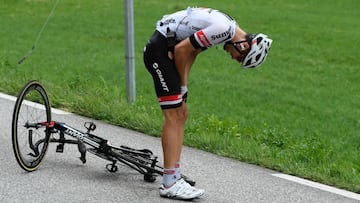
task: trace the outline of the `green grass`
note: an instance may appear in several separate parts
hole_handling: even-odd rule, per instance
[[[219,47],[208,50],[200,55],[193,67],[189,80],[189,119],[186,131],[185,144],[197,148],[321,182],[360,193],[360,113],[359,60],[360,27],[358,22],[360,5],[356,0],[321,0],[315,1],[299,0],[295,2],[282,0],[229,1],[226,5],[214,0],[198,2],[188,0],[179,2],[160,0],[134,1],[137,102],[130,104],[126,100],[124,19],[123,2],[112,0],[102,2],[79,0],[74,1],[62,0],[40,39],[33,54],[21,65],[15,64],[31,47],[54,2],[50,1],[0,0],[1,27],[0,32],[0,91],[15,95],[28,80],[37,79],[45,84],[53,106],[156,136],[161,134],[162,116],[154,92],[151,79],[142,62],[143,46],[152,33],[156,22],[162,15],[184,8],[188,5],[212,7],[225,11],[236,18],[241,27],[250,32],[264,32],[275,40],[268,59],[261,68],[252,70],[242,69]]]

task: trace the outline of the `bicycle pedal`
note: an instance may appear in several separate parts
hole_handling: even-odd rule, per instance
[[[64,149],[64,144],[59,144],[58,146],[57,144],[56,151],[58,153],[63,153]]]
[[[116,162],[112,162],[114,163],[108,164],[106,165],[106,169],[110,172],[114,173],[115,172],[118,170],[118,165],[117,167]]]

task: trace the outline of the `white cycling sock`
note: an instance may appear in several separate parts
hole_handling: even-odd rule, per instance
[[[176,172],[175,168],[171,168],[173,169],[164,169],[163,174],[163,180],[162,182],[165,187],[168,188],[175,184],[176,180],[177,182]]]
[[[176,162],[175,167],[176,178],[178,181],[181,177],[180,166],[180,162]]]

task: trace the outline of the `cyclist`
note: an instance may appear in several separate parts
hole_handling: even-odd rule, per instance
[[[204,194],[204,190],[190,186],[180,175],[180,162],[184,133],[184,129],[188,114],[186,105],[187,93],[187,86],[188,78],[191,67],[199,53],[214,45],[224,44],[224,50],[228,53],[245,68],[254,68],[263,63],[266,58],[272,42],[272,40],[263,34],[250,34],[241,29],[234,19],[228,15],[215,9],[207,8],[192,8],[188,8],[168,15],[164,15],[157,23],[155,32],[147,43],[144,49],[144,62],[147,69],[152,76],[154,83],[156,94],[162,110],[164,118],[162,133],[162,144],[164,160],[164,167],[163,180],[160,189],[160,196],[177,199],[192,199],[197,198]]]

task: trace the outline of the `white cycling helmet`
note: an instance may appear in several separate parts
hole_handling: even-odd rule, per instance
[[[251,46],[250,50],[247,54],[242,63],[243,67],[246,68],[254,68],[258,66],[264,62],[267,56],[272,43],[272,39],[268,38],[268,36],[264,34],[260,33],[261,34],[251,35],[249,36],[251,41],[250,40]]]

